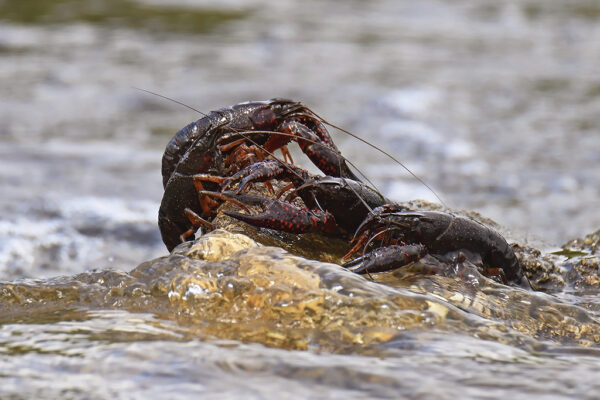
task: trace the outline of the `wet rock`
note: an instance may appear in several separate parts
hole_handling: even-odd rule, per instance
[[[64,318],[86,318],[100,310],[122,310],[156,317],[174,323],[169,334],[183,340],[198,338],[205,340],[229,339],[288,349],[317,349],[335,352],[356,352],[370,354],[385,352],[385,344],[401,339],[406,332],[432,331],[464,334],[543,352],[549,343],[594,346],[600,343],[600,327],[594,319],[599,305],[594,295],[585,302],[562,296],[564,291],[552,295],[503,285],[483,276],[468,263],[435,275],[428,274],[427,261],[393,271],[365,276],[356,275],[333,263],[318,261],[295,255],[281,248],[259,243],[255,238],[265,239],[273,232],[265,231],[254,237],[217,228],[192,243],[181,244],[170,255],[145,262],[128,273],[102,270],[48,280],[15,282],[0,285],[0,324],[22,322],[25,315],[31,321],[45,320],[60,321]],[[545,273],[538,273],[539,281],[551,288],[553,283],[568,285],[563,265],[551,258],[545,259],[529,248],[522,252],[531,257],[529,267],[541,264]],[[321,252],[323,257],[335,257],[322,247],[312,252]],[[135,334],[144,337],[149,333],[140,331]]]

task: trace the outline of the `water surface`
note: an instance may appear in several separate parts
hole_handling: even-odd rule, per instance
[[[338,319],[341,327],[372,310],[371,325],[381,325],[379,308],[395,299],[419,297],[419,301],[390,308],[391,319],[408,316],[389,331],[372,333],[373,342],[354,342],[356,332],[339,338],[319,325],[296,331],[300,338],[310,338],[304,348],[281,340],[295,335],[277,325],[277,318],[266,319],[270,338],[217,334],[217,328],[240,321],[236,310],[228,310],[223,320],[203,324],[201,316],[180,315],[179,303],[163,291],[158,272],[143,279],[131,272],[142,262],[167,254],[155,224],[162,191],[159,163],[165,144],[176,131],[201,116],[190,110],[132,88],[139,87],[173,97],[205,112],[244,100],[287,97],[302,100],[322,116],[391,151],[434,188],[451,208],[477,210],[502,224],[509,240],[547,250],[600,228],[600,133],[597,115],[600,108],[600,8],[593,0],[553,1],[518,0],[486,4],[475,1],[306,1],[178,1],[167,7],[156,1],[4,1],[0,2],[0,270],[3,301],[0,313],[0,395],[18,398],[130,398],[207,396],[213,398],[333,398],[428,398],[496,398],[526,394],[531,398],[593,398],[597,392],[597,292],[591,284],[583,289],[551,281],[545,293],[529,294],[488,285],[469,287],[451,277],[397,278],[382,283],[362,282],[356,313]],[[334,131],[336,144],[388,195],[398,201],[420,198],[435,201],[435,197],[401,168],[373,150]],[[570,327],[556,334],[539,329],[520,330],[524,320]],[[529,315],[531,308],[508,307],[513,295],[542,306],[545,313]],[[324,284],[302,301],[335,290]],[[307,168],[310,162],[299,155],[294,158]],[[482,314],[493,303],[498,312]],[[445,309],[452,318],[438,316]],[[183,281],[173,287],[188,288]]]

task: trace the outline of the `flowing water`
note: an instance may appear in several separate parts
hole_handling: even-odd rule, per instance
[[[600,229],[600,127],[597,116],[600,109],[600,6],[594,1],[374,1],[176,1],[166,6],[151,0],[72,1],[0,0],[0,398],[256,398],[497,398],[511,396],[546,399],[598,397],[600,364],[598,235],[586,235]],[[199,114],[138,90],[134,86],[172,97],[205,112],[244,100],[286,97],[302,100],[321,115],[392,152],[439,193],[450,208],[475,210],[503,225],[499,229],[515,246],[538,292],[511,288],[486,280],[467,264],[456,274],[424,275],[419,267],[363,279],[326,262],[337,259],[320,253],[334,242],[277,243],[303,257],[290,255],[277,247],[258,247],[252,239],[219,231],[168,256],[155,223],[162,192],[160,158],[169,138]],[[385,193],[397,201],[437,199],[402,169],[374,150],[332,129],[338,147]],[[547,254],[576,236],[583,239],[568,244],[576,257]],[[296,152],[295,159],[307,168],[311,163]]]

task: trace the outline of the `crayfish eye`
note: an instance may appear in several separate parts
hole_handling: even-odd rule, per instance
[[[281,115],[283,111],[283,107],[282,104],[278,103],[274,103],[272,104],[271,104],[270,108],[275,115]]]

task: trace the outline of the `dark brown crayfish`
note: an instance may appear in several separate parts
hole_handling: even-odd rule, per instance
[[[273,99],[266,101],[246,102],[212,112],[180,130],[167,145],[162,160],[162,173],[165,192],[159,211],[159,226],[163,241],[169,250],[188,238],[201,226],[213,217],[220,202],[209,196],[202,195],[201,191],[219,191],[222,179],[259,160],[265,159],[277,149],[281,149],[285,159],[292,161],[286,146],[291,140],[295,140],[306,155],[326,174],[356,178],[341,157],[324,125],[314,113],[301,103],[283,99]]]
[[[319,232],[346,238],[354,245],[345,258],[356,257],[342,266],[358,273],[387,271],[415,262],[426,254],[443,258],[450,254],[475,254],[482,260],[484,273],[523,287],[529,287],[518,260],[505,239],[496,231],[471,219],[443,212],[409,210],[392,202],[359,180],[349,168],[319,118],[303,104],[289,100],[275,99],[269,101],[242,103],[215,111],[182,129],[169,143],[164,153],[162,171],[165,190],[159,213],[159,225],[163,239],[169,250],[184,241],[202,225],[210,226],[209,219],[213,217],[222,201],[230,201],[245,209],[246,213],[227,211],[228,215],[253,225],[294,233]],[[285,146],[294,139],[303,151],[326,176],[313,176],[293,164]],[[268,184],[272,180],[285,180],[292,182],[276,196],[254,196],[243,193],[250,183],[261,182]],[[278,149],[282,150],[284,161],[274,159],[272,152]],[[263,210],[258,214],[252,214],[247,206],[258,206]],[[303,206],[293,200],[296,196],[302,200]],[[280,199],[286,191],[290,191],[285,199]]]

